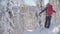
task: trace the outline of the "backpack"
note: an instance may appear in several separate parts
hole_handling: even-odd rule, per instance
[[[49,16],[51,16],[53,12],[53,8],[52,5],[48,4],[47,6],[47,10],[46,14]]]

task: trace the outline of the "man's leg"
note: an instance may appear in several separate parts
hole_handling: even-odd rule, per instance
[[[51,16],[48,16],[47,28],[51,27],[50,26],[51,20]]]
[[[47,28],[48,16],[46,16],[46,19],[44,27],[45,25],[45,28]]]

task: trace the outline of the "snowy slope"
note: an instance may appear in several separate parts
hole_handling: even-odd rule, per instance
[[[10,4],[13,4],[10,6],[10,9],[12,13],[12,18],[11,15],[9,15],[8,11],[6,11],[6,7],[8,6],[6,5],[7,4],[7,0],[6,0],[6,2],[2,2],[2,3],[4,5],[3,7],[0,7],[0,23],[1,24],[0,27],[2,28],[0,29],[0,34],[3,32],[3,34],[60,34],[59,32],[60,32],[60,12],[59,11],[56,13],[56,15],[59,15],[59,16],[55,16],[55,14],[54,13],[52,17],[50,28],[48,29],[47,28],[44,28],[44,22],[45,22],[45,15],[44,15],[45,13],[41,15],[42,16],[37,19],[37,17],[35,16],[36,11],[38,14],[40,12],[39,9],[37,8],[37,6],[35,6],[35,3],[34,6],[28,6],[22,2],[21,0],[19,0],[18,1],[16,0],[17,1],[13,0],[14,3],[10,3]],[[41,20],[42,22],[41,21],[42,25],[41,26],[38,24],[39,22],[38,21]],[[30,30],[30,32],[28,31],[27,30],[29,29]],[[21,6],[22,4],[24,4],[22,7]],[[21,2],[21,5],[20,2]],[[1,15],[1,14],[3,14]],[[1,18],[1,17],[3,17]],[[34,3],[34,2],[33,3]],[[6,3],[6,4],[5,4]],[[3,7],[4,7],[4,8]],[[11,18],[10,17],[11,17]],[[55,20],[56,19],[56,20]],[[33,31],[32,31],[33,30]]]

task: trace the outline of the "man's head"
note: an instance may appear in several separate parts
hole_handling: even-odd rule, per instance
[[[48,6],[52,6],[52,4],[48,3],[47,2],[46,8]]]
[[[51,4],[49,3],[47,3],[47,6]]]

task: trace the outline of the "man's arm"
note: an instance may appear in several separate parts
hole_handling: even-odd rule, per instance
[[[47,8],[43,8],[45,9],[43,10],[39,13],[39,15],[45,11],[46,9],[47,11]]]

